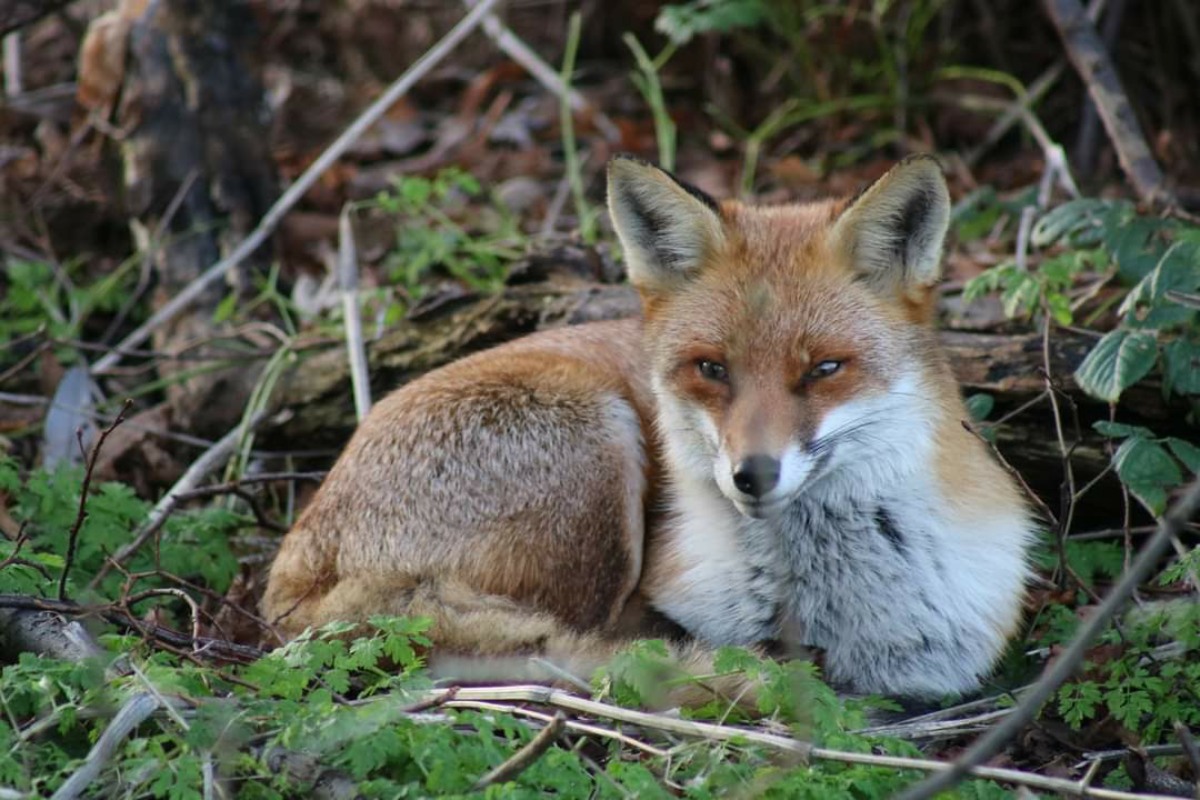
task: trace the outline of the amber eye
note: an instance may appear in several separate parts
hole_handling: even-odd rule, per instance
[[[808,373],[807,377],[814,379],[829,377],[837,372],[841,369],[843,362],[835,360],[827,360],[819,363]]]
[[[697,364],[697,369],[704,378],[709,380],[723,383],[727,383],[729,379],[728,370],[724,365],[714,361],[708,360],[700,360]]]

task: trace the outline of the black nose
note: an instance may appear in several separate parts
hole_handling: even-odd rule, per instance
[[[771,491],[778,483],[780,472],[780,462],[770,456],[754,455],[745,459],[738,464],[733,475],[733,481],[736,488],[743,493],[754,497],[759,498]]]

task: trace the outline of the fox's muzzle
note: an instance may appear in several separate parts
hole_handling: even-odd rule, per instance
[[[739,462],[733,472],[733,482],[738,491],[756,500],[760,499],[774,489],[780,480],[781,464],[779,460],[769,455],[756,454],[748,457]]]

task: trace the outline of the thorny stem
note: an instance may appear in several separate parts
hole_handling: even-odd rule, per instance
[[[133,401],[126,398],[119,413],[110,425],[101,431],[88,460],[81,488],[78,511],[74,522],[69,532],[64,564],[59,583],[57,596],[60,601],[68,600],[66,586],[76,552],[80,529],[87,516],[87,503],[90,484],[101,448],[112,431],[124,421],[125,415]],[[82,428],[76,433],[81,451],[83,451]]]

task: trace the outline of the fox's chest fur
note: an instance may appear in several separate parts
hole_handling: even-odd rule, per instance
[[[988,545],[986,536],[1002,528],[1020,532],[1021,518],[982,520],[965,525],[950,519],[928,482],[915,475],[910,483],[879,491],[870,486],[850,487],[853,478],[832,477],[771,521],[746,520],[713,487],[695,484],[679,486],[663,535],[674,559],[672,578],[660,584],[652,602],[699,637],[717,643],[746,645],[771,640],[823,649],[827,673],[836,682],[866,692],[932,695],[973,690],[989,671],[1012,623],[1012,597],[1019,595],[1026,571],[1019,541],[1003,538]]]

